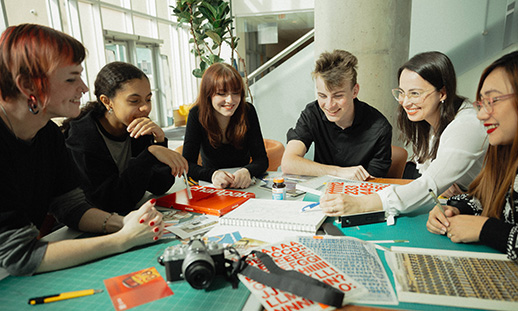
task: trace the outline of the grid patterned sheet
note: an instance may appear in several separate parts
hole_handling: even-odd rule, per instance
[[[363,285],[368,289],[369,293],[354,302],[358,303],[371,304],[396,305],[398,301],[387,274],[379,257],[373,245],[361,241],[353,238],[333,238],[315,239],[311,237],[298,237],[298,241],[302,243],[346,274]]]
[[[0,281],[0,310],[4,311],[13,310],[36,310],[40,311],[49,310],[115,310],[103,282],[105,279],[155,266],[165,280],[165,268],[158,263],[157,259],[163,252],[166,247],[178,242],[166,241],[106,258],[76,267],[58,271],[36,275],[31,277],[8,277]],[[233,290],[230,284],[221,278],[217,278],[208,290],[195,290],[185,281],[169,283],[174,295],[139,306],[130,310],[241,310],[250,293],[241,283],[237,289]],[[69,291],[87,289],[104,289],[103,293],[35,306],[31,306],[27,304],[29,298]]]
[[[484,299],[499,301],[518,302],[518,264],[512,261],[446,256],[441,255],[407,254],[396,254],[407,273],[405,291],[424,294],[440,295]]]

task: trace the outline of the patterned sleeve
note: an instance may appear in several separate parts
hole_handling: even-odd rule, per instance
[[[510,194],[511,190],[506,196],[501,218],[489,218],[484,224],[479,236],[480,243],[498,250],[503,253],[507,254],[508,258],[512,260],[518,260],[518,226],[517,222],[518,218],[518,176],[514,184],[514,192],[512,196]],[[482,206],[479,200],[466,194],[463,194],[452,197],[447,204],[459,208],[461,214],[467,214],[480,215],[482,211]]]
[[[459,195],[455,195],[448,199],[447,205],[452,206],[458,208],[461,214],[480,215],[482,211],[482,206],[479,200],[476,198],[467,194],[461,194]]]

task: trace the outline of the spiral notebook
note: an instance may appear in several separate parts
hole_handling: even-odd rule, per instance
[[[304,212],[300,212],[302,208],[312,202],[301,201],[279,200],[255,199],[249,199],[236,209],[221,217],[219,221],[219,225],[250,227],[303,232],[315,234],[326,218],[322,211],[318,206]]]

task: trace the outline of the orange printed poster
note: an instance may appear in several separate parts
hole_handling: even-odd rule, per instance
[[[332,194],[346,194],[354,196],[369,195],[389,186],[389,184],[369,182],[365,181],[346,181],[342,182],[329,182],[327,185],[326,192]]]
[[[255,198],[255,194],[251,192],[247,192],[227,189],[218,189],[210,187],[200,186],[191,186],[192,199],[189,200],[186,189],[165,196],[158,199],[156,203],[159,206],[192,212],[212,215],[221,216],[233,210],[242,204],[250,198]]]
[[[113,304],[116,310],[125,310],[172,295],[174,294],[162,277],[158,272],[154,266],[143,270],[124,275],[119,276],[104,280],[104,282]]]

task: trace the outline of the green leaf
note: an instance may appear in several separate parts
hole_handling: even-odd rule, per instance
[[[221,45],[222,41],[221,37],[216,32],[212,31],[206,31],[205,34],[213,40],[218,46]]]
[[[208,9],[211,13],[213,17],[217,16],[218,14],[217,9],[208,2],[207,1],[203,1],[201,5]]]
[[[200,78],[202,78],[204,71],[200,70],[202,69],[197,68],[195,69],[194,69],[192,73],[195,77]]]

